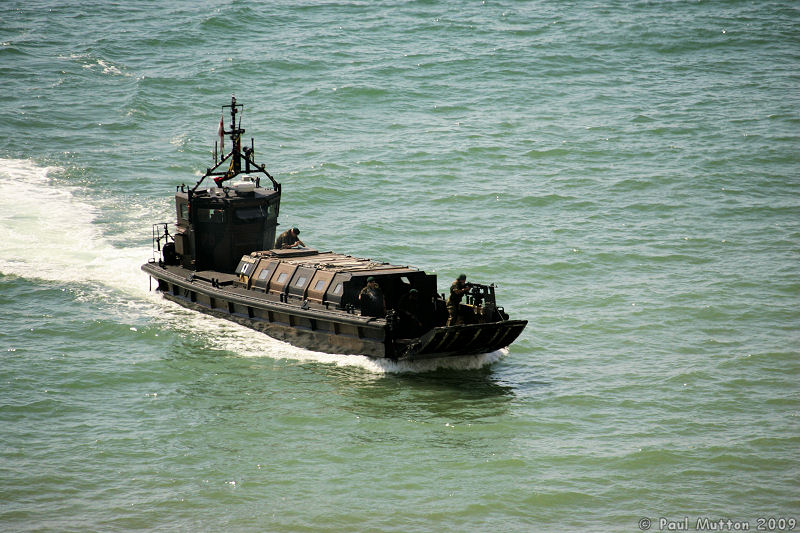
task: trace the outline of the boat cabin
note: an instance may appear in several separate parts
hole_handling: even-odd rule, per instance
[[[221,144],[225,135],[229,135],[232,149],[226,156],[217,159],[217,145],[214,149],[214,165],[190,188],[185,185],[178,186],[175,196],[177,231],[175,236],[165,235],[166,240],[173,236],[175,243],[169,242],[164,247],[165,263],[179,264],[185,268],[196,271],[208,270],[232,274],[242,255],[258,250],[271,249],[274,243],[280,204],[281,186],[265,169],[265,165],[256,163],[254,159],[255,150],[252,138],[250,146],[242,146],[242,137],[245,131],[241,126],[241,115],[237,126],[237,114],[241,114],[243,107],[233,96],[230,104],[222,107],[230,110],[230,128],[225,130],[221,118],[219,130]],[[260,184],[262,177],[270,180],[273,189],[262,188]],[[199,188],[206,178],[212,178],[214,185],[204,189]],[[229,185],[223,184],[239,176],[240,181]]]
[[[213,270],[221,272],[233,272],[241,256],[259,250],[271,249],[275,241],[280,202],[280,191],[258,187],[254,179],[246,176],[244,180],[229,187],[214,187],[193,192],[184,188],[177,191],[175,198],[177,217],[177,232],[175,236],[175,251],[179,255],[182,266],[194,270]]]

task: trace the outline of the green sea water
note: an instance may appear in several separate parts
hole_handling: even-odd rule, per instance
[[[4,0],[0,11],[0,531],[631,531],[660,530],[705,518],[786,531],[800,517],[800,4],[740,1],[604,2],[496,1],[139,2]],[[305,242],[317,248],[417,266],[439,276],[440,292],[462,271],[473,281],[497,284],[500,303],[512,317],[530,321],[519,340],[505,351],[442,362],[403,365],[303,351],[230,323],[192,313],[160,299],[138,267],[151,256],[151,223],[173,220],[175,186],[194,182],[211,163],[220,110],[233,93],[244,106],[243,125],[269,171],[283,184],[282,227],[299,226]]]

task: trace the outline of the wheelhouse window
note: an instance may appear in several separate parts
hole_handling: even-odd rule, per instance
[[[305,277],[299,277],[295,284],[296,287],[303,287],[305,284],[307,278]]]
[[[326,281],[324,280],[318,280],[315,285],[313,290],[316,291],[321,291],[324,287],[326,283]]]
[[[198,211],[198,217],[199,221],[203,222],[218,223],[225,223],[225,213],[223,209],[215,209],[199,208]]]
[[[269,269],[263,269],[260,273],[258,279],[260,280],[264,280],[268,277],[269,273]]]
[[[268,217],[268,206],[264,205],[260,206],[256,206],[237,209],[234,214],[234,222],[237,224],[247,224],[260,222]]]
[[[288,273],[284,272],[280,273],[277,279],[277,283],[283,283],[288,277]]]
[[[337,284],[333,291],[333,294],[336,295],[340,295],[342,292],[342,288],[343,284],[342,283],[338,283],[340,284]]]

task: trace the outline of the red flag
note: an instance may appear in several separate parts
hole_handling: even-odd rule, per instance
[[[224,127],[223,116],[221,115],[218,131],[218,135],[220,139],[220,152],[224,154]]]

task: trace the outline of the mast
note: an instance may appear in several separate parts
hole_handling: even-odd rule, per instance
[[[243,172],[256,172],[266,175],[272,183],[274,190],[280,192],[281,186],[266,170],[264,164],[259,165],[254,160],[254,149],[252,145],[243,149],[241,143],[242,135],[245,131],[241,126],[241,115],[239,119],[238,127],[236,121],[236,115],[243,112],[243,105],[236,102],[236,97],[232,96],[230,105],[222,105],[223,111],[226,107],[230,109],[230,126],[228,132],[222,127],[222,134],[230,137],[232,144],[231,152],[223,156],[219,162],[215,162],[215,166],[207,169],[205,173],[190,190],[190,199],[206,177],[212,176],[216,186],[221,187],[224,182],[233,178]],[[223,170],[220,168],[227,163],[229,168]],[[242,169],[242,159],[245,163],[245,170]]]
[[[236,114],[243,109],[243,104],[236,104],[236,98],[232,94],[230,106],[222,106],[230,108],[230,114],[231,118],[230,131],[226,132],[223,131],[224,134],[229,134],[232,142],[232,163],[228,173],[232,177],[241,173],[241,136],[245,131],[241,126],[241,119],[240,117],[239,127],[236,126]],[[219,185],[223,180],[215,179],[215,182]],[[226,176],[225,179],[231,179]]]

